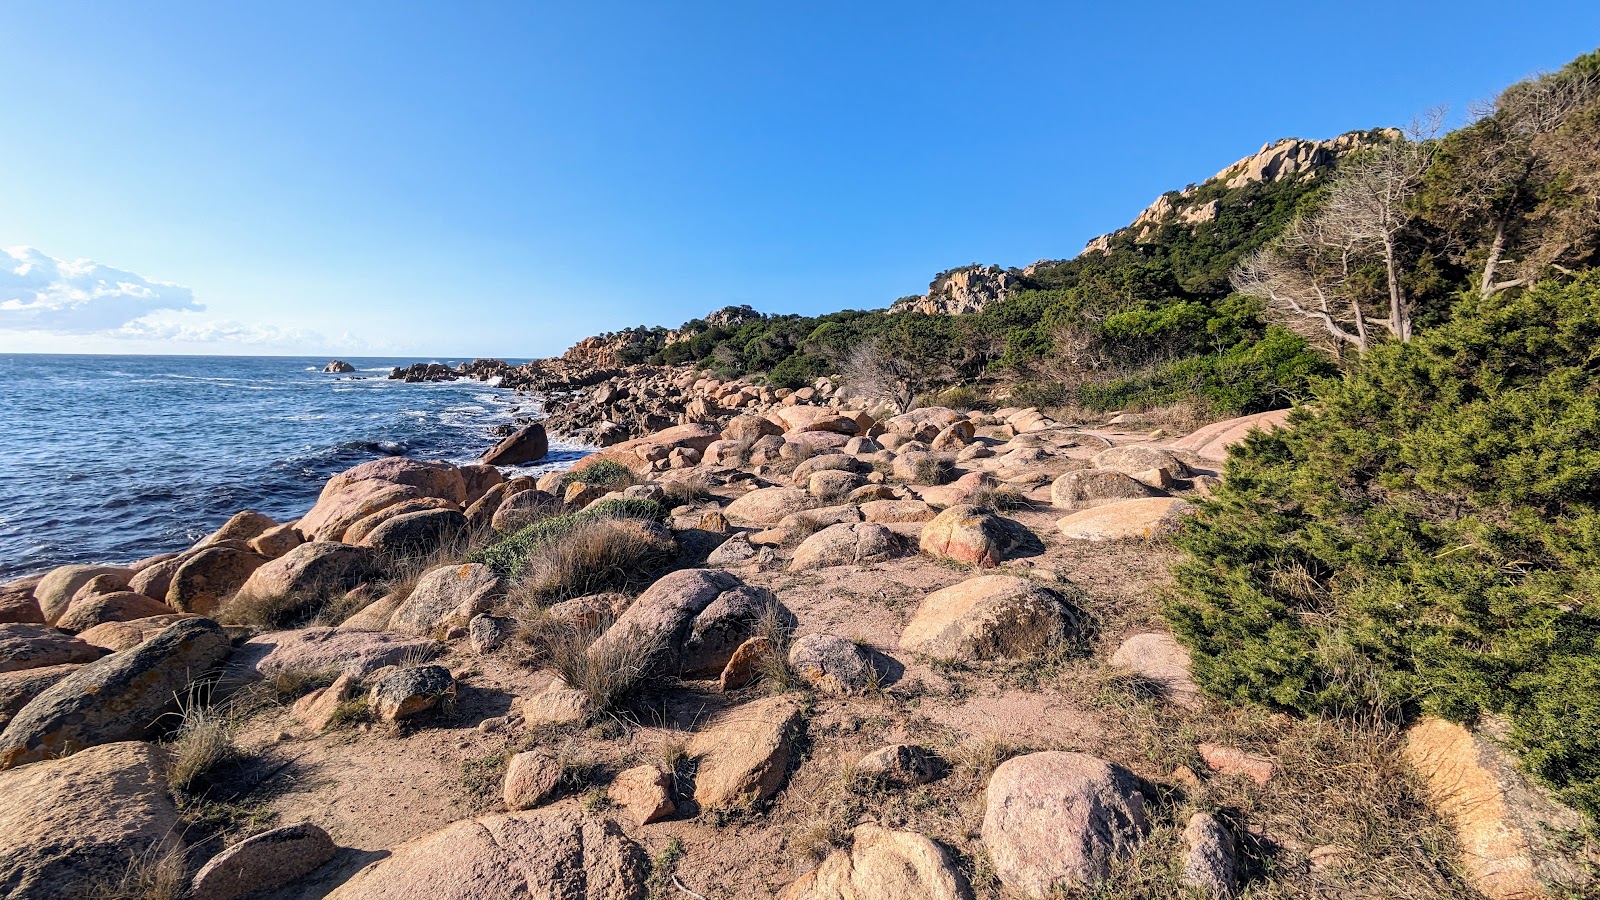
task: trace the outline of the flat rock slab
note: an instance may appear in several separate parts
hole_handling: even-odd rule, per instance
[[[226,849],[206,863],[192,880],[190,900],[231,900],[286,884],[316,869],[333,857],[336,847],[328,833],[314,824],[303,822],[273,829],[247,838]]]
[[[777,696],[751,702],[727,711],[708,728],[694,735],[687,749],[689,756],[698,760],[694,797],[703,809],[720,809],[750,807],[766,801],[776,794],[786,776],[793,753],[793,739],[803,722],[799,703],[787,697]]]
[[[1110,659],[1111,665],[1134,673],[1159,688],[1165,697],[1175,704],[1188,708],[1197,708],[1201,702],[1200,692],[1191,675],[1191,661],[1188,650],[1166,633],[1152,632],[1131,636],[1121,643]]]
[[[91,662],[103,656],[105,651],[101,648],[41,624],[13,623],[0,625],[0,673],[54,665]]]
[[[1193,509],[1192,505],[1180,498],[1153,497],[1119,501],[1073,513],[1058,520],[1057,527],[1064,536],[1077,540],[1100,541],[1132,539],[1150,539],[1170,532],[1176,529],[1182,517]]]
[[[240,647],[234,659],[234,671],[242,676],[269,676],[288,671],[350,675],[357,678],[363,678],[386,666],[399,664],[408,659],[430,656],[437,650],[437,644],[430,640],[400,636],[380,631],[363,631],[326,628],[310,628],[296,631],[271,632],[252,638]]]

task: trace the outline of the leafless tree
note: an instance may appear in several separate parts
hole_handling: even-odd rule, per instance
[[[900,413],[908,412],[913,406],[918,384],[921,380],[918,365],[887,352],[875,342],[863,340],[854,345],[847,354],[842,366],[843,386],[847,393],[870,401],[886,403]],[[921,369],[925,370],[932,363],[924,363]]]
[[[1336,352],[1345,345],[1364,352],[1369,343],[1368,323],[1360,287],[1354,271],[1358,249],[1349,235],[1330,226],[1319,217],[1296,219],[1274,244],[1257,251],[1243,260],[1230,277],[1236,292],[1262,299],[1272,317],[1313,343],[1330,343]]]

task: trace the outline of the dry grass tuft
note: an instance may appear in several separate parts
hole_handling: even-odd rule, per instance
[[[219,766],[239,755],[235,741],[238,719],[222,706],[206,705],[198,694],[192,693],[181,709],[182,720],[166,743],[168,759],[167,783],[174,791],[187,792]]]
[[[520,577],[509,593],[508,599],[514,607],[553,602],[606,591],[628,591],[646,587],[675,556],[676,545],[670,534],[653,522],[630,518],[603,518],[581,523],[557,539],[540,545],[530,551]]]
[[[581,629],[548,620],[535,638],[539,645],[536,652],[545,665],[557,673],[567,685],[585,693],[597,715],[615,712],[638,693],[655,674],[655,668],[664,648],[661,643],[640,637],[635,640],[609,640],[597,648],[594,642],[601,632],[597,629]]]
[[[711,496],[710,486],[703,476],[696,474],[684,478],[662,482],[663,498],[663,505],[669,508],[690,504],[707,499]]]
[[[114,881],[108,880],[95,886],[94,896],[103,900],[181,900],[189,895],[189,878],[186,855],[179,841],[161,841],[152,844],[142,853],[130,859],[123,873]]]

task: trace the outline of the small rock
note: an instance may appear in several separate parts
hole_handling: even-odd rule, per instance
[[[943,847],[923,835],[906,831],[892,831],[873,824],[862,824],[853,829],[851,847],[834,851],[814,870],[798,879],[779,895],[779,900],[970,900],[972,890]]]
[[[1175,704],[1190,709],[1199,708],[1201,701],[1200,692],[1191,675],[1191,661],[1188,651],[1169,634],[1153,632],[1135,635],[1123,641],[1111,657],[1111,665],[1128,670],[1157,686]]]
[[[340,674],[331,685],[314,691],[298,699],[292,707],[292,714],[297,721],[313,731],[320,732],[326,730],[332,723],[340,707],[354,696],[358,686],[356,680],[348,674]]]
[[[518,753],[512,757],[508,765],[503,784],[503,797],[506,807],[513,811],[531,809],[544,805],[552,799],[560,785],[563,774],[563,766],[555,755],[544,749]]]
[[[503,647],[515,632],[516,625],[515,620],[509,617],[480,614],[473,617],[469,623],[468,628],[471,649],[476,653],[483,654],[491,653]]]
[[[856,763],[856,773],[867,778],[905,786],[914,786],[931,782],[942,776],[947,770],[944,760],[927,748],[911,744],[894,744],[869,753]]]
[[[1002,575],[979,576],[927,595],[900,636],[899,647],[940,659],[977,659],[1020,658],[1054,647],[1077,623],[1077,615],[1053,592],[1027,579]]]
[[[325,830],[307,821],[273,829],[247,838],[229,847],[210,860],[194,877],[191,887],[191,900],[233,900],[255,892],[268,890],[288,883],[316,869],[333,857],[337,847]]]
[[[676,805],[671,796],[672,776],[655,765],[641,765],[619,773],[608,788],[607,793],[611,801],[625,810],[629,818],[635,825],[640,826],[668,818],[676,813]]]
[[[863,694],[874,682],[877,675],[871,656],[854,642],[833,635],[813,634],[799,638],[792,644],[788,657],[789,664],[802,679],[823,693],[838,696],[849,696]]]
[[[1197,749],[1202,758],[1211,769],[1222,774],[1246,777],[1260,785],[1266,784],[1275,772],[1275,763],[1269,758],[1261,755],[1249,753],[1238,748],[1212,743],[1201,743]]]
[[[382,677],[373,687],[370,694],[370,706],[380,720],[392,723],[415,716],[437,706],[440,700],[455,695],[455,682],[449,671],[440,665],[426,665],[398,669]]]
[[[559,679],[554,679],[542,689],[527,697],[519,697],[515,702],[515,708],[529,726],[570,724],[587,721],[593,713],[593,706],[586,693],[570,687]]]
[[[762,803],[776,794],[786,775],[793,752],[793,738],[803,722],[799,703],[785,695],[754,701],[727,711],[706,729],[695,734],[688,747],[688,754],[697,761],[694,797],[703,810],[747,807]]]
[[[759,635],[747,639],[737,648],[719,676],[719,689],[724,692],[740,689],[754,682],[761,675],[763,668],[778,652],[773,640],[766,636]]]

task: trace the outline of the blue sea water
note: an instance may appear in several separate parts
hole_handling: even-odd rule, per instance
[[[0,580],[71,563],[126,561],[183,548],[242,509],[255,509],[285,522],[310,508],[328,475],[388,454],[468,463],[495,442],[491,428],[538,409],[533,399],[474,380],[412,385],[384,378],[390,368],[416,359],[349,359],[359,372],[343,376],[321,373],[326,358],[42,355],[0,355]],[[558,447],[537,469],[563,465],[582,453],[582,447]]]

